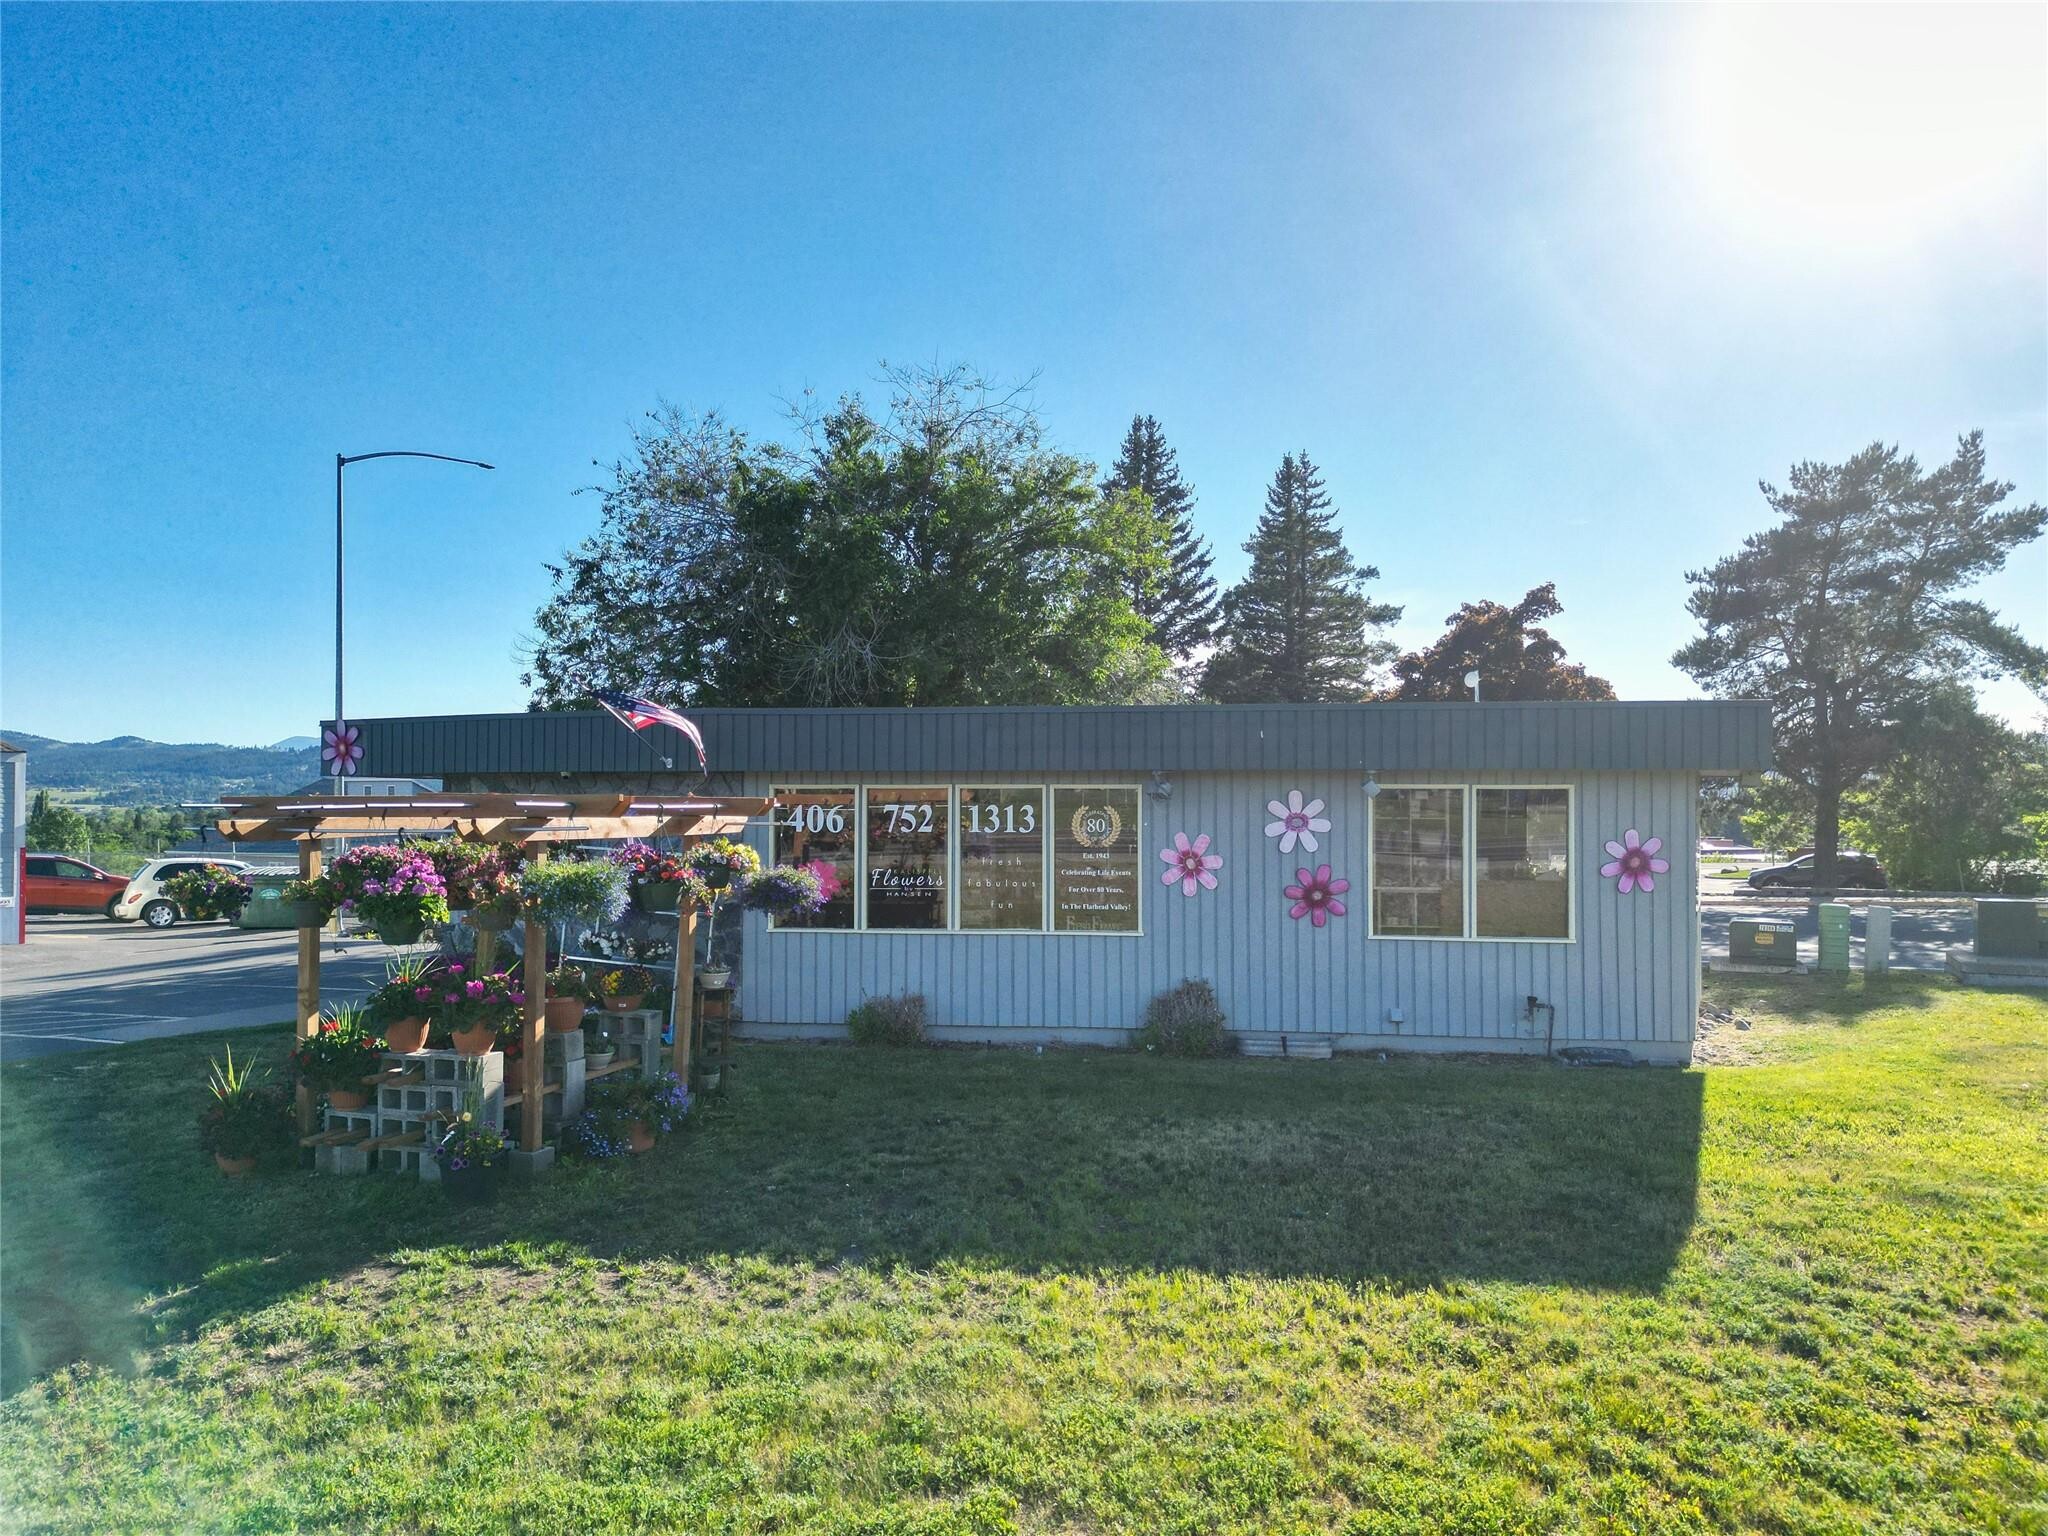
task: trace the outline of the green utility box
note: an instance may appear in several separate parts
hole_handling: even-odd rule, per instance
[[[1795,925],[1789,921],[1735,918],[1731,921],[1729,935],[1729,960],[1741,964],[1777,965],[1792,968],[1798,964],[1798,947]]]
[[[2012,898],[1982,898],[1975,902],[1975,952],[1982,957],[2033,959],[2048,956],[2048,926],[2044,926],[2040,904],[2030,899]]]
[[[295,924],[290,906],[283,899],[284,888],[296,877],[289,873],[265,873],[251,872],[245,876],[252,888],[251,898],[242,909],[237,925],[244,928],[293,928]]]
[[[1818,953],[1818,969],[1825,972],[1847,972],[1850,968],[1850,908],[1844,903],[1822,903],[1818,909],[1819,934]]]

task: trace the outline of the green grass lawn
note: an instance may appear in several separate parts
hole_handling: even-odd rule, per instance
[[[186,1039],[14,1065],[4,1070],[0,1528],[39,1531],[888,1532],[1926,1532],[2048,1529],[2048,1001],[1907,977],[1874,987],[1805,977],[1713,991],[1755,1025],[1715,1034],[1716,1066],[1685,1072],[1446,1060],[1170,1063],[1122,1055],[751,1046],[688,1132],[632,1165],[564,1168],[491,1208],[455,1211],[433,1187],[276,1170],[229,1182],[197,1155],[189,1121],[210,1039]]]

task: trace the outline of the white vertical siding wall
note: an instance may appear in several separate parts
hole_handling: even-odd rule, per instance
[[[1369,936],[1368,807],[1358,776],[1185,775],[1169,801],[1143,803],[1141,936],[772,932],[758,916],[748,917],[742,1002],[750,1029],[838,1027],[862,996],[916,991],[926,996],[935,1033],[965,1038],[1121,1040],[1151,996],[1187,977],[1208,978],[1238,1030],[1331,1034],[1340,1048],[1541,1050],[1545,1025],[1521,1016],[1531,994],[1556,1008],[1555,1043],[1613,1045],[1650,1060],[1688,1060],[1699,987],[1696,845],[1697,778],[1681,773],[1511,774],[1386,774],[1387,783],[1568,784],[1574,788],[1575,943],[1376,939]],[[1326,801],[1333,826],[1316,855],[1282,855],[1264,832],[1267,802],[1295,788]],[[1671,870],[1650,894],[1621,895],[1598,874],[1606,843],[1630,828],[1661,839]],[[1326,862],[1351,882],[1347,915],[1321,929],[1289,919],[1282,891],[1299,865]],[[1225,860],[1218,889],[1189,898],[1160,883],[1157,853],[1177,832],[1208,833]],[[890,783],[945,782],[934,776],[905,775]],[[766,778],[748,781],[747,793],[767,793]],[[765,859],[771,851],[764,828],[754,834]]]

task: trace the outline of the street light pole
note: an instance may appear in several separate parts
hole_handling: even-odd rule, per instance
[[[485,462],[420,451],[394,450],[350,456],[336,453],[336,470],[335,685],[334,720],[337,733],[345,726],[343,652],[344,616],[344,471],[349,464],[370,460],[393,457],[421,458],[464,465],[490,471],[496,466]],[[334,777],[335,792],[339,794],[342,788],[342,775],[337,761]]]

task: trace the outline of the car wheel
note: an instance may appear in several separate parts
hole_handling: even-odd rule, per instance
[[[1781,879],[1770,878],[1757,881],[1753,888],[1760,891],[1778,889],[1783,887],[1784,883]]]
[[[118,895],[109,900],[103,910],[106,918],[111,921],[117,920],[117,909],[122,898]]]
[[[146,903],[139,914],[143,923],[150,927],[161,929],[171,927],[178,920],[178,911],[174,903],[166,900],[157,900]]]

